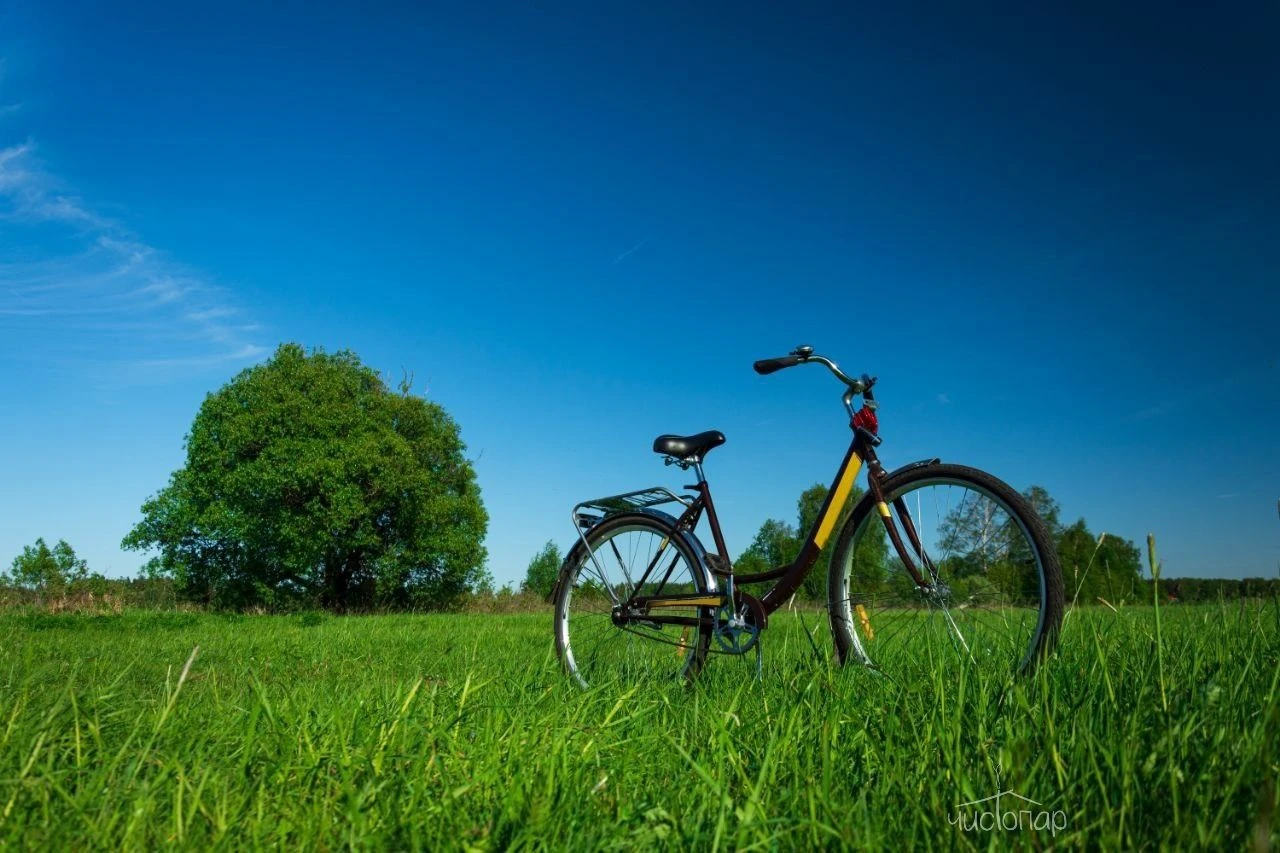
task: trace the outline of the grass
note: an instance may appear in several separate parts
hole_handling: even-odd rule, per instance
[[[1165,608],[1162,616],[1163,704],[1152,608],[1080,609],[1069,619],[1061,653],[1033,679],[1005,692],[992,683],[970,683],[940,665],[893,678],[831,666],[827,628],[812,615],[778,613],[766,635],[764,681],[753,681],[754,661],[715,657],[697,683],[574,690],[558,670],[551,648],[550,615],[253,616],[133,612],[102,616],[0,614],[0,847],[79,848],[302,846],[324,848],[752,848],[1065,846],[1238,848],[1276,843],[1280,741],[1280,609],[1272,602]],[[965,829],[965,803],[1009,790],[1039,802],[1017,829]],[[819,660],[804,635],[805,621],[816,632]]]

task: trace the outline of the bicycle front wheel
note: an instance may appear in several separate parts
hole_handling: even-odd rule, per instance
[[[580,541],[570,550],[561,569],[554,596],[556,649],[567,673],[583,688],[611,682],[634,683],[641,680],[691,678],[704,664],[711,637],[708,625],[716,608],[698,604],[663,602],[662,606],[635,606],[629,602],[638,597],[708,595],[709,589],[702,562],[671,525],[649,513],[633,512],[608,516],[585,533],[587,547]]]
[[[1007,484],[975,468],[938,463],[893,474],[882,485],[886,503],[878,505],[868,498],[860,502],[846,522],[833,553],[829,577],[829,610],[838,653],[843,662],[859,662],[890,672],[924,668],[951,670],[962,668],[1001,677],[1028,673],[1053,646],[1064,608],[1060,565],[1047,532],[1031,506]],[[913,564],[908,567],[893,544],[885,521],[892,526]]]

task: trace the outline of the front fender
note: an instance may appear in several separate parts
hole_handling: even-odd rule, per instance
[[[941,459],[935,456],[934,458],[912,462],[902,466],[890,472],[886,476],[886,480],[911,470],[920,468],[929,467],[941,464]]]
[[[890,480],[896,476],[915,469],[930,467],[941,464],[941,459],[936,457],[930,459],[920,460],[906,464],[884,475],[884,480]],[[857,516],[863,504],[867,504],[866,513],[871,511],[874,498],[870,488],[863,495],[855,506],[853,512],[850,517]]]

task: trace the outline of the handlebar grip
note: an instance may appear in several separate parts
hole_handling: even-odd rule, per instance
[[[762,375],[770,374],[779,370],[800,364],[804,359],[798,356],[791,355],[785,357],[766,359],[755,361],[753,367],[756,373]]]

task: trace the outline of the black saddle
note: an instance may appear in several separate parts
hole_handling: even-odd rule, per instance
[[[656,438],[653,445],[654,452],[684,460],[702,460],[711,449],[725,443],[726,439],[723,433],[717,430],[711,430],[688,436],[670,435],[662,435]]]

